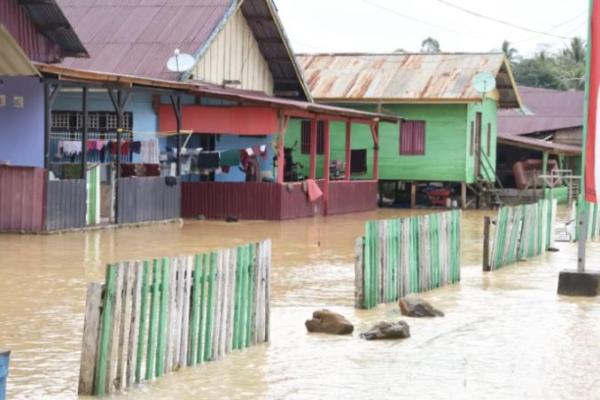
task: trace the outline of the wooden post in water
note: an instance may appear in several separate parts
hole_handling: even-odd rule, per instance
[[[489,216],[485,216],[484,219],[483,242],[483,257],[482,264],[484,273],[491,271],[490,256],[489,251],[490,253],[490,231],[491,219]]]
[[[364,251],[364,237],[356,238],[355,247],[355,308],[360,309],[365,308],[364,295],[364,261],[363,257]]]

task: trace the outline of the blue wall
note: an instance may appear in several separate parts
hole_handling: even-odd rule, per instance
[[[239,150],[263,145],[267,145],[267,155],[265,158],[258,156],[261,171],[273,171],[273,160],[274,152],[271,143],[274,140],[272,136],[267,136],[263,138],[259,138],[228,135],[220,135],[216,143],[216,151]],[[244,182],[246,177],[245,172],[242,172],[238,167],[232,167],[228,173],[215,174],[215,181],[222,182]]]
[[[44,161],[44,102],[43,85],[38,78],[24,77],[0,77],[0,95],[6,96],[6,105],[0,108],[0,161],[8,161],[13,165],[43,167]],[[24,96],[24,108],[13,107],[13,96]]]
[[[134,140],[145,140],[155,138],[158,127],[158,118],[154,111],[152,103],[152,96],[150,93],[138,92],[132,92],[129,98],[125,111],[133,113],[133,122]],[[59,95],[53,105],[53,110],[60,111],[81,111],[82,94],[80,91],[74,92],[66,92],[62,91]],[[88,94],[88,107],[89,111],[114,111],[113,105],[107,92],[104,90],[100,91],[90,91]],[[139,154],[134,154],[133,162],[139,161]]]

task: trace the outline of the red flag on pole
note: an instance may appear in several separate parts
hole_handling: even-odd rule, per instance
[[[590,12],[590,21],[591,25],[588,38],[588,59],[587,88],[588,92],[587,105],[587,121],[583,121],[587,126],[587,130],[583,129],[588,135],[584,138],[585,148],[585,154],[584,158],[585,166],[585,197],[588,202],[598,203],[600,199],[600,162],[597,158],[600,154],[600,138],[598,132],[600,128],[600,111],[598,107],[600,106],[599,98],[600,92],[600,0],[593,0]]]

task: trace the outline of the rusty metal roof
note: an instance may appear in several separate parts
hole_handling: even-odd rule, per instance
[[[65,60],[63,66],[122,74],[126,74],[167,79],[176,79],[179,74],[167,71],[166,63],[177,47],[184,53],[195,54],[210,37],[214,30],[227,15],[229,10],[234,6],[232,0],[57,0],[89,51],[90,59]]]
[[[498,133],[498,143],[515,147],[522,148],[544,152],[548,152],[554,154],[572,156],[579,156],[582,152],[582,148],[578,146],[548,142],[548,141],[510,134],[502,133]]]
[[[314,99],[330,102],[373,102],[396,103],[431,102],[468,102],[481,100],[481,95],[475,91],[471,84],[473,76],[481,72],[488,72],[496,77],[501,107],[520,107],[520,100],[509,64],[502,53],[435,53],[347,54],[309,54],[297,56]]]
[[[32,21],[41,32],[45,36],[51,41],[61,47],[64,56],[71,57],[87,57],[88,54],[84,46],[61,9],[55,0],[17,0],[27,11]]]
[[[523,135],[543,133],[551,133],[560,129],[579,128],[583,126],[584,102],[584,91],[565,91],[519,86],[519,93],[523,96],[524,110],[502,110],[498,117],[499,131],[506,134]]]

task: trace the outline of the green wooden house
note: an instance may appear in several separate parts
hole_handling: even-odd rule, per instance
[[[380,128],[379,161],[379,180],[412,183],[441,182],[461,185],[464,199],[467,187],[495,180],[498,108],[519,108],[521,104],[509,63],[502,53],[464,54],[417,54],[395,53],[391,54],[325,54],[299,55],[298,59],[314,99],[318,102],[392,114],[404,118],[400,126],[382,124]],[[373,143],[368,129],[353,128],[351,139],[351,168],[354,179],[361,176],[371,177]],[[285,146],[294,148],[294,160],[308,166],[307,122],[298,122],[289,129]],[[331,124],[331,139],[332,160],[344,160],[344,122]],[[496,88],[484,97],[472,87],[472,78],[480,72],[491,73],[496,79]]]

